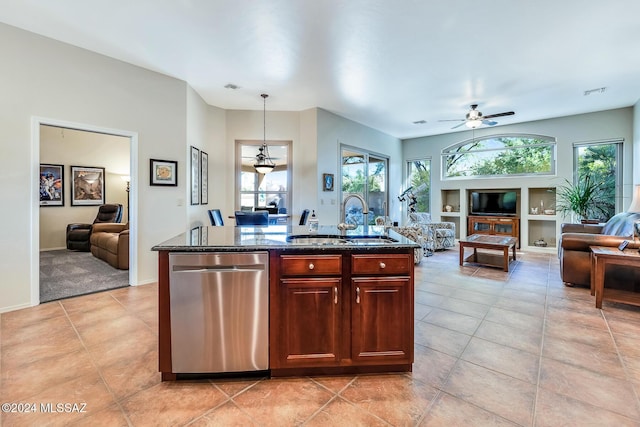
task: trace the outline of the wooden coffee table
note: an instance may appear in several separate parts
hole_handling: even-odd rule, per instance
[[[591,246],[591,291],[592,295],[595,293],[597,308],[602,308],[602,302],[605,297],[605,290],[604,286],[606,266],[610,264],[617,265],[634,267],[640,269],[640,254],[637,249],[626,249],[622,251],[615,247]],[[606,299],[612,301],[635,305],[640,305],[640,293],[613,289],[606,290]]]
[[[509,252],[511,249],[513,254],[512,259],[516,261],[516,250],[517,238],[503,236],[474,234],[459,242],[460,254],[460,263],[461,267],[465,262],[470,262],[478,264],[499,267],[501,266],[505,272],[509,271],[510,256]],[[486,249],[498,251],[502,251],[502,265],[499,265],[500,258],[486,254],[478,254],[477,249]],[[464,252],[465,247],[473,248],[473,254],[465,259]]]

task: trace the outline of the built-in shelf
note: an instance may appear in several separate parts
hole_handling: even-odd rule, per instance
[[[441,190],[441,195],[442,205],[441,210],[444,215],[451,215],[456,213],[460,214],[460,190],[457,189],[453,190]],[[446,210],[448,206],[452,210]]]
[[[545,187],[543,188],[528,188],[528,206],[523,206],[523,210],[526,214],[528,233],[528,246],[543,249],[548,248],[552,249],[557,247],[557,225],[558,217],[555,212],[556,204],[556,187]],[[540,241],[544,241],[548,246],[539,246],[535,244]],[[544,214],[545,211],[553,213]]]

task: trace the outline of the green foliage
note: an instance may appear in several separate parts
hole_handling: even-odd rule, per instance
[[[575,184],[566,180],[566,185],[558,186],[556,194],[556,211],[565,215],[572,213],[576,215],[579,220],[584,219],[597,219],[607,215],[605,200],[606,195],[603,191],[603,182],[594,180],[591,175],[587,174],[579,177]]]
[[[616,188],[616,151],[617,149],[616,144],[604,144],[600,145],[590,145],[580,149],[579,153],[578,172],[579,177],[589,175],[593,181],[601,183],[600,190],[602,193],[602,199],[599,204],[604,213],[602,218],[606,220],[610,218],[616,214],[615,206]]]
[[[446,157],[447,176],[485,176],[544,173],[551,172],[551,163],[552,147],[548,145],[549,141],[538,139],[515,137],[505,137],[501,138],[490,138],[477,141],[456,148],[454,152]]]
[[[410,186],[417,188],[424,184],[426,185],[426,189],[416,194],[416,204],[415,209],[419,212],[430,212],[430,188],[431,184],[430,179],[430,169],[427,163],[420,161],[414,161],[412,164],[412,171],[410,179]]]

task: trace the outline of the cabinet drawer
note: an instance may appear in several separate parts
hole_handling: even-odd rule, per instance
[[[280,258],[282,276],[311,276],[338,275],[342,274],[342,255],[283,255]]]
[[[354,254],[352,257],[352,274],[357,275],[379,274],[392,275],[408,275],[411,270],[413,258],[404,254]]]

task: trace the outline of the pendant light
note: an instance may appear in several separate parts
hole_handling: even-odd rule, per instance
[[[257,155],[256,156],[256,162],[254,165],[255,170],[260,174],[265,174],[270,172],[274,169],[275,165],[269,155],[268,148],[266,141],[266,99],[268,96],[268,94],[260,94],[263,99],[263,122],[264,126],[263,143],[260,147]]]

